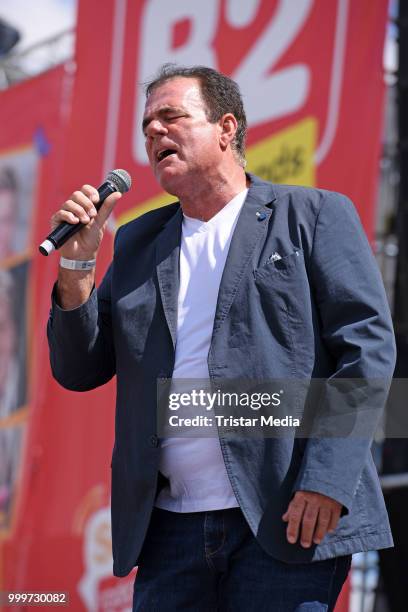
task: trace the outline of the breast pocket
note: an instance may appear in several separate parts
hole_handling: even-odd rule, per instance
[[[302,250],[295,250],[294,252],[283,257],[281,257],[276,253],[272,255],[264,265],[256,269],[254,272],[255,279],[267,278],[271,276],[280,276],[287,277],[292,274],[296,274],[297,271],[300,272],[305,269],[305,264]]]

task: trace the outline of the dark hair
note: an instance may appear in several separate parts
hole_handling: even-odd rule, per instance
[[[199,65],[190,67],[179,66],[175,64],[167,63],[162,66],[153,80],[144,85],[147,99],[154,89],[171,79],[178,77],[193,78],[199,80],[201,94],[206,106],[208,120],[212,123],[217,122],[225,113],[232,113],[237,121],[237,130],[231,145],[240,164],[245,167],[245,142],[247,122],[240,91],[237,83],[225,75],[211,68]]]

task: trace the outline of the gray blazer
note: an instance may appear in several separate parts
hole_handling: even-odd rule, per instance
[[[270,184],[250,175],[251,184],[232,239],[220,287],[208,360],[211,380],[250,378],[255,380],[328,378],[335,379],[390,379],[394,370],[395,348],[390,314],[380,274],[354,207],[345,196],[323,190]],[[98,290],[93,292],[87,302],[73,311],[63,311],[54,301],[47,326],[53,375],[66,389],[88,391],[117,376],[117,398],[114,447],[112,458],[112,527],[114,570],[116,576],[126,576],[138,560],[161,477],[158,473],[159,443],[156,428],[156,379],[171,376],[174,364],[177,316],[178,270],[182,215],[178,202],[148,213],[117,230],[113,261]],[[262,547],[273,556],[287,562],[305,562],[392,546],[392,536],[370,448],[377,417],[367,418],[365,437],[242,439],[220,433],[220,442],[225,464],[235,495],[250,527]],[[314,490],[340,501],[344,508],[336,531],[309,549],[287,543],[282,516],[295,490]],[[329,394],[320,399],[319,409],[328,416],[337,409],[334,400]],[[276,262],[269,258],[276,251],[282,258]]]

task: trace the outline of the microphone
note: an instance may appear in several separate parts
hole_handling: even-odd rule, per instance
[[[83,223],[71,224],[67,222],[61,222],[47,237],[39,246],[39,250],[42,255],[47,256],[55,250],[60,248],[65,242],[85,226]],[[123,193],[129,191],[131,184],[131,178],[128,172],[122,169],[118,169],[110,171],[105,180],[97,190],[100,198],[99,202],[95,204],[95,208],[98,210],[109,195],[117,191]]]

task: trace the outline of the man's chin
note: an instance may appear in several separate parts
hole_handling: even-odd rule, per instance
[[[172,195],[177,196],[179,192],[183,178],[177,175],[165,171],[160,173],[160,175],[156,175],[156,179],[162,188],[162,189]]]

